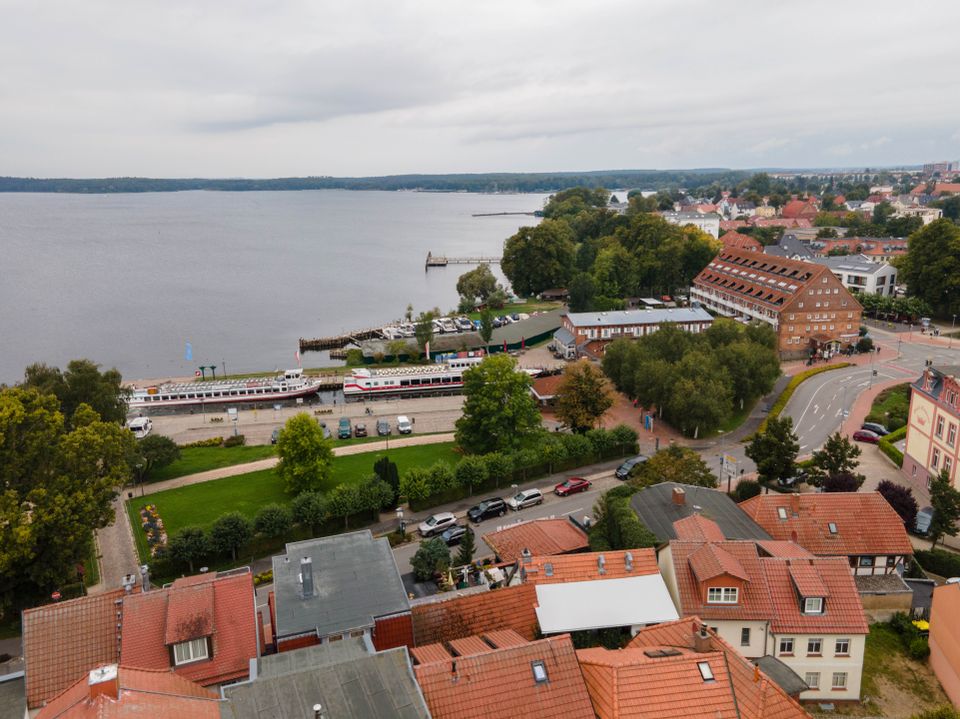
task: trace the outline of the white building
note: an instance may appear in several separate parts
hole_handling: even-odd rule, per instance
[[[827,266],[848,290],[869,294],[876,294],[894,296],[897,277],[897,271],[895,267],[885,262],[876,262],[863,254],[859,255],[819,257],[812,261]]]
[[[721,219],[720,215],[713,213],[675,212],[664,212],[660,214],[666,221],[672,224],[681,226],[692,225],[716,238],[719,238],[720,223]]]

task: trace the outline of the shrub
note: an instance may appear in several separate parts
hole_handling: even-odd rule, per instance
[[[455,475],[449,464],[441,460],[437,460],[428,470],[430,494],[433,495],[442,493],[455,486]]]
[[[424,500],[431,495],[431,490],[430,477],[427,470],[419,467],[412,467],[406,471],[400,480],[399,487],[400,495],[406,498],[408,502],[419,502]]]
[[[495,483],[499,486],[501,481],[510,479],[513,469],[513,465],[508,456],[498,452],[494,452],[482,456],[485,464],[488,478],[494,479]]]
[[[267,537],[278,537],[284,535],[291,528],[293,521],[291,510],[286,506],[275,504],[269,504],[262,507],[257,513],[254,520],[254,528],[257,533]]]
[[[223,446],[228,447],[245,446],[245,435],[241,434],[237,434],[227,437],[223,442]]]
[[[580,434],[559,434],[559,438],[565,449],[569,458],[587,462],[593,459],[594,451],[593,445],[588,438]]]
[[[929,644],[927,639],[923,637],[916,637],[910,641],[907,650],[908,655],[915,660],[919,661],[923,661],[929,656],[930,652]]]
[[[585,434],[586,438],[590,441],[593,446],[595,454],[605,457],[607,453],[612,450],[615,445],[615,441],[610,432],[603,428],[591,429]]]
[[[229,512],[220,516],[210,528],[210,541],[214,550],[224,554],[229,553],[234,561],[237,557],[237,550],[251,540],[253,533],[253,525],[245,516],[238,512]]]
[[[349,349],[346,354],[346,364],[349,366],[358,366],[364,364],[364,358],[362,350],[358,349]]]
[[[199,440],[179,446],[182,448],[195,448],[220,447],[225,443],[223,437],[218,437],[208,438],[210,439]]]
[[[793,376],[786,387],[774,403],[766,418],[761,423],[756,434],[763,434],[766,429],[766,425],[769,419],[774,417],[778,417],[799,385],[807,379],[823,372],[835,370],[850,366],[850,363],[844,362],[833,365],[826,365],[809,369],[799,373]]]
[[[902,468],[904,457],[902,452],[889,441],[885,438],[881,438],[878,443],[879,448],[897,467]]]
[[[940,705],[932,709],[913,714],[910,719],[960,719],[960,713],[952,705]]]
[[[740,480],[733,493],[735,501],[740,502],[744,501],[760,494],[762,489],[758,481],[752,480]]]
[[[444,572],[449,568],[451,560],[449,548],[441,538],[434,538],[422,543],[410,561],[414,571],[414,576],[417,581],[428,581],[436,575]]]
[[[960,555],[940,549],[931,550],[917,550],[914,554],[915,559],[923,569],[934,574],[945,577],[955,577],[960,576]]]
[[[619,424],[609,431],[610,437],[614,445],[619,445],[632,451],[636,448],[636,444],[638,439],[638,433],[632,428],[624,424]]]
[[[848,472],[842,472],[835,475],[830,475],[823,479],[822,486],[824,492],[856,492],[864,480]]]
[[[918,506],[910,488],[895,483],[888,480],[884,480],[879,483],[877,490],[887,501],[904,522],[905,527],[914,528]]]
[[[456,482],[461,487],[467,488],[469,493],[472,494],[473,488],[481,484],[487,480],[487,464],[482,456],[473,455],[469,455],[462,458],[456,466],[454,471]]]
[[[303,492],[295,497],[291,504],[292,515],[296,522],[311,529],[311,534],[317,534],[327,517],[325,496],[318,492]]]

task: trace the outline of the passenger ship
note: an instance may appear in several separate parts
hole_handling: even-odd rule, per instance
[[[128,401],[129,408],[145,408],[195,405],[286,400],[318,393],[322,380],[306,378],[301,369],[285,370],[283,375],[236,380],[226,380],[203,382],[171,383],[134,390]]]
[[[346,400],[376,396],[461,391],[463,384],[463,372],[483,361],[485,353],[481,351],[441,354],[437,359],[444,360],[432,365],[391,368],[371,370],[364,368],[355,369],[344,378],[343,392]]]

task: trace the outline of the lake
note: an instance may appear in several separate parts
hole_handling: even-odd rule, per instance
[[[24,367],[36,360],[63,367],[71,359],[85,356],[130,378],[191,375],[198,366],[214,364],[233,373],[293,367],[299,339],[380,325],[401,317],[410,302],[417,312],[437,306],[446,311],[457,307],[456,279],[471,266],[457,265],[424,271],[426,253],[457,255],[501,255],[504,240],[522,226],[539,221],[529,216],[472,217],[473,213],[534,211],[542,207],[545,195],[484,195],[461,193],[308,191],[300,192],[197,192],[101,195],[37,194],[0,194],[0,383],[20,380]],[[310,352],[303,357],[304,367],[321,365],[324,356]],[[185,342],[192,344],[193,361],[185,361]]]

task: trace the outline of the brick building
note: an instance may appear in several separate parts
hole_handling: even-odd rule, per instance
[[[694,279],[689,298],[720,314],[744,321],[757,320],[771,325],[777,331],[779,352],[783,358],[805,357],[816,351],[836,351],[855,343],[858,339],[862,308],[828,267],[821,265],[742,250],[724,250]]]
[[[912,384],[906,443],[902,471],[912,479],[926,479],[928,487],[930,477],[946,470],[951,481],[956,487],[957,467],[960,457],[958,446],[958,428],[960,424],[960,380],[960,365],[928,367],[917,381]]]
[[[561,326],[554,335],[554,343],[571,359],[580,350],[585,349],[596,355],[602,355],[606,345],[620,338],[637,338],[656,332],[663,324],[674,324],[684,330],[696,333],[706,330],[713,322],[712,316],[698,305],[684,308],[645,309],[599,312],[566,313],[561,319]]]

